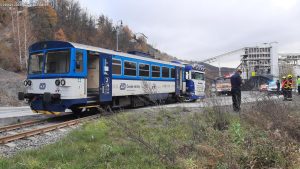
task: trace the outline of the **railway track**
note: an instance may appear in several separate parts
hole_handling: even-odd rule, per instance
[[[28,121],[21,123],[11,125],[0,127],[0,133],[11,131],[19,129],[26,127],[32,126],[38,124],[46,122],[45,118],[44,120],[34,120]]]
[[[47,132],[62,128],[67,127],[81,123],[95,119],[100,117],[99,113],[98,115],[94,115],[77,119],[73,120],[70,120],[54,124],[52,124],[47,126],[29,130],[30,131],[25,131],[14,134],[1,137],[0,138],[0,144],[5,144],[9,142],[25,138],[33,136],[40,134],[47,133]],[[9,131],[24,127],[25,126],[30,126],[40,122],[41,124],[42,122],[38,120],[36,121],[31,121],[18,124],[9,126],[7,126],[0,128],[1,133],[2,132],[5,131]]]

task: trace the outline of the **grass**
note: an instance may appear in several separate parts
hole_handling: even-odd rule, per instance
[[[274,138],[274,131],[265,129],[259,125],[253,125],[253,121],[246,118],[240,118],[239,115],[226,112],[216,112],[209,108],[205,109],[203,113],[193,112],[188,112],[181,108],[167,110],[161,109],[158,111],[148,112],[120,113],[83,126],[82,128],[73,132],[60,141],[54,144],[46,146],[40,149],[22,152],[11,158],[4,158],[0,159],[0,168],[14,168],[18,169],[27,168],[116,168],[208,168],[224,169],[245,168],[287,168],[296,169],[300,166],[299,160],[300,156],[299,149],[299,143],[288,137],[279,137]]]
[[[165,167],[160,161],[156,159],[156,156],[147,152],[128,140],[124,139],[119,139],[118,136],[121,138],[122,134],[120,131],[115,130],[114,127],[107,123],[107,119],[102,119],[97,122],[86,125],[81,129],[73,132],[65,138],[57,143],[46,146],[38,150],[34,150],[23,152],[9,159],[2,158],[0,161],[0,168],[6,169],[13,168],[17,169],[34,168],[55,168],[68,169],[97,168],[144,168],[142,167],[151,168],[163,168]]]

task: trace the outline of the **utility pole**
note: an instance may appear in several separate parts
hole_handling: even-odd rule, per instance
[[[27,10],[28,9],[24,8],[24,55],[25,63],[25,67],[26,69],[28,65],[27,60],[28,62],[27,55],[27,31],[26,24],[27,14]]]
[[[13,11],[13,7],[10,7],[11,13],[12,26],[13,32],[13,38],[15,41],[15,29],[14,22]]]
[[[219,77],[222,77],[221,69],[220,62],[220,58],[217,59],[218,63],[219,75]]]
[[[119,39],[119,30],[122,26],[122,20],[120,20],[117,22],[116,31],[116,50],[119,51],[119,43],[118,45],[119,41],[118,43]],[[120,21],[120,27],[118,24]]]
[[[20,67],[22,70],[22,65],[21,50],[21,46],[20,37],[20,33],[19,26],[20,28],[19,23],[19,18],[18,14],[19,16],[19,12],[17,9],[17,27],[18,41],[19,55]]]
[[[25,63],[25,67],[26,69],[28,64],[27,62],[28,58],[27,60],[27,29],[26,25],[27,15],[27,8],[23,8],[25,9],[22,11],[24,15],[24,55]]]

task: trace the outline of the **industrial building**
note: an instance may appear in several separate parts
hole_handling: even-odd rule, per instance
[[[282,75],[290,73],[294,74],[296,76],[300,76],[300,53],[279,53],[279,66],[280,74]]]
[[[241,62],[240,68],[243,70],[242,78],[245,79],[249,79],[253,76],[265,76],[271,78],[278,78],[279,75],[278,62],[277,43],[267,43],[260,46],[250,47],[246,47],[242,49]]]

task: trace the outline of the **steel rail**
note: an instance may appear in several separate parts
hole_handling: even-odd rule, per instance
[[[0,127],[0,133],[1,133],[14,130],[24,127],[31,126],[31,125],[41,123],[47,121],[45,120],[31,120],[33,121],[28,121],[21,123],[11,125]]]
[[[64,122],[52,125],[45,127],[40,128],[31,130],[29,131],[19,133],[12,135],[1,137],[0,138],[0,144],[4,144],[13,141],[28,137],[44,133],[58,129],[74,125],[100,117],[99,115],[92,115],[94,116],[90,116],[78,119],[72,120],[71,120]]]

